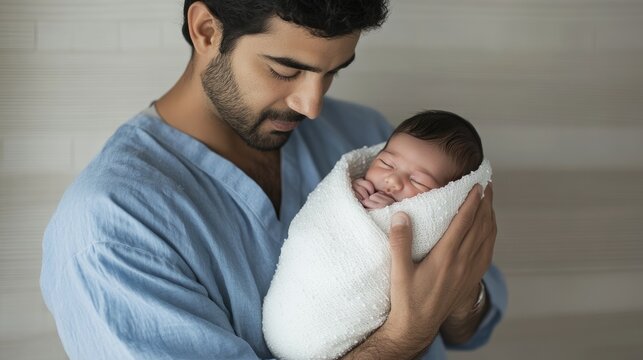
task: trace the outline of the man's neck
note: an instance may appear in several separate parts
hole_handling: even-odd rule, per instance
[[[279,216],[281,201],[281,194],[282,190],[281,185],[281,168],[280,155],[279,151],[274,151],[270,152],[266,152],[264,156],[256,159],[251,165],[244,168],[240,167],[243,171],[259,185],[271,201],[277,217]]]
[[[156,109],[162,119],[171,126],[187,134],[201,142],[210,149],[234,164],[256,182],[271,200],[277,215],[279,214],[281,191],[280,151],[261,151],[248,146],[228,125],[216,118],[202,89],[199,76],[193,73],[190,64],[183,75],[174,86],[155,103]]]

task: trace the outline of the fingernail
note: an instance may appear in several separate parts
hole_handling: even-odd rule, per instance
[[[405,213],[401,212],[397,212],[392,216],[391,220],[391,224],[392,226],[399,225],[407,225],[409,224],[408,217]]]

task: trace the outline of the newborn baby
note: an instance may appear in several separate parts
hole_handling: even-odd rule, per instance
[[[469,154],[468,158],[460,159],[453,158],[442,149],[440,143],[432,142],[430,136],[440,135],[437,128],[439,124],[433,122],[434,128],[427,128],[424,122],[425,128],[417,129],[418,122],[421,118],[414,117],[401,124],[396,130],[385,147],[377,156],[368,169],[364,177],[354,180],[352,184],[354,192],[364,207],[370,210],[382,208],[396,202],[445,185],[450,181],[455,180],[477,168],[482,160],[482,149],[476,142],[472,131],[470,139],[443,139],[445,143],[450,141],[454,144],[463,148],[461,152]],[[458,167],[457,162],[462,162],[464,169]],[[413,136],[407,132],[415,129]]]
[[[412,217],[414,234],[413,259],[417,261],[424,257],[442,235],[471,188],[478,182],[485,187],[491,176],[490,164],[483,157],[481,141],[474,127],[467,121],[455,114],[443,111],[426,111],[406,120],[396,128],[386,144],[353,151],[344,155],[331,172],[310,195],[306,203],[291,223],[269,291],[264,300],[263,318],[264,334],[267,344],[275,356],[288,359],[321,358],[336,358],[347,352],[383,323],[390,309],[390,257],[387,234],[391,215],[398,211],[406,211]]]

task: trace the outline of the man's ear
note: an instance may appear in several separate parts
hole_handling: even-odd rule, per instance
[[[200,1],[196,1],[188,8],[187,18],[189,33],[194,47],[194,51],[198,54],[205,55],[209,58],[215,57],[219,52],[223,29],[221,24],[218,18],[212,14],[204,3]]]

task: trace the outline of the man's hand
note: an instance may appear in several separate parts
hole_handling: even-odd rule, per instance
[[[450,316],[460,315],[462,310],[469,306],[472,292],[478,288],[480,280],[490,265],[496,236],[496,228],[495,217],[492,206],[492,188],[490,183],[486,189],[484,199],[480,199],[480,185],[475,185],[440,241],[420,263],[414,263],[411,258],[412,240],[411,222],[407,214],[399,213],[394,215],[389,236],[392,260],[391,277],[391,311],[385,323],[359,346],[349,353],[345,358],[366,358],[375,354],[380,358],[389,358],[393,359],[412,358],[420,353],[431,344],[445,320]]]

